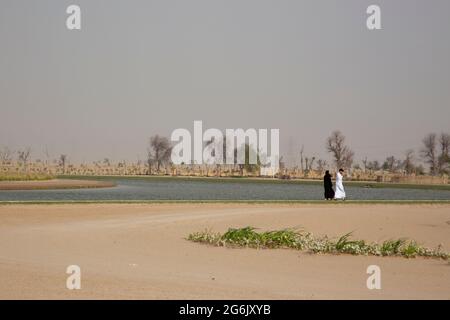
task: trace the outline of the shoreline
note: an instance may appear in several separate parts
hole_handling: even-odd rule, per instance
[[[293,206],[298,205],[337,206],[366,205],[445,205],[450,204],[450,200],[354,200],[336,201],[314,200],[171,200],[166,200],[17,200],[19,201],[12,200],[0,201],[0,206],[5,205],[72,205],[105,204],[143,204],[141,205],[150,204],[210,204],[263,205],[277,204],[280,205],[289,205]]]
[[[52,179],[50,180],[38,180],[16,181],[0,181],[0,191],[4,191],[37,190],[48,190],[71,189],[96,188],[104,188],[117,186],[114,182],[94,180],[56,179]]]
[[[216,183],[234,183],[238,182],[247,183],[287,184],[300,184],[323,185],[323,181],[320,179],[282,179],[266,177],[219,177],[213,176],[209,177],[203,176],[182,176],[160,175],[92,175],[87,176],[83,175],[59,175],[58,179],[68,180],[75,179],[82,180],[86,179],[101,180],[127,179],[132,180],[157,180],[161,181],[166,180],[191,181],[204,181]],[[389,188],[412,189],[439,190],[450,190],[450,184],[417,184],[391,183],[371,181],[364,181],[346,180],[345,185],[367,188]]]

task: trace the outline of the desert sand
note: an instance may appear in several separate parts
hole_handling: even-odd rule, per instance
[[[222,232],[232,227],[254,226],[263,229],[299,227],[320,235],[338,236],[353,230],[355,237],[373,241],[383,241],[391,238],[406,237],[416,239],[423,245],[434,247],[441,243],[446,251],[450,250],[450,204],[430,205],[339,204],[335,205],[279,204],[67,204],[63,205],[0,205],[0,299],[9,299],[271,299],[450,299],[450,265],[448,261],[422,258],[376,257],[341,255],[316,255],[289,249],[234,249],[204,245],[184,240],[189,233],[207,228]],[[382,290],[369,290],[366,286],[366,267],[373,264],[380,266]],[[66,267],[74,264],[81,267],[81,290],[66,289]]]

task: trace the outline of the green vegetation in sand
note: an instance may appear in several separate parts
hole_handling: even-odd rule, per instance
[[[312,233],[288,229],[271,231],[257,232],[255,228],[251,226],[237,229],[231,228],[223,234],[217,233],[207,230],[190,234],[186,240],[218,246],[230,247],[273,248],[288,248],[316,253],[364,255],[383,256],[400,256],[408,258],[412,258],[418,256],[436,258],[447,260],[450,258],[450,253],[443,252],[440,245],[435,249],[430,249],[419,245],[416,241],[404,239],[387,240],[380,244],[374,242],[368,243],[363,240],[357,240],[351,239],[351,232],[344,235],[336,239],[331,239],[326,236],[320,237],[315,237]]]
[[[35,173],[0,173],[0,181],[40,181],[54,179],[55,177],[51,175],[47,174]]]

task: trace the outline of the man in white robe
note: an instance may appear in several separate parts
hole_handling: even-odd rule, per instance
[[[339,172],[337,172],[336,177],[335,195],[335,199],[345,200],[346,196],[343,184],[343,175],[344,171],[343,169],[339,169]]]

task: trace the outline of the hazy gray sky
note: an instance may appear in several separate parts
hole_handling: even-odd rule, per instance
[[[34,159],[42,157],[46,146],[53,157],[65,152],[72,161],[89,161],[109,157],[115,160],[143,160],[148,137],[156,133],[169,136],[174,128],[192,128],[194,120],[202,120],[206,128],[280,128],[282,150],[286,153],[290,143],[295,153],[303,143],[306,153],[326,158],[325,139],[335,129],[341,130],[356,153],[356,161],[365,157],[383,159],[389,154],[400,155],[408,148],[419,148],[421,138],[429,132],[450,131],[450,1],[310,0],[252,0],[62,1],[0,0],[0,145],[15,148],[31,145]],[[82,12],[82,31],[68,31],[65,25],[66,7],[71,4],[80,5]],[[366,28],[366,8],[371,4],[379,4],[382,10],[382,30],[370,31]]]

